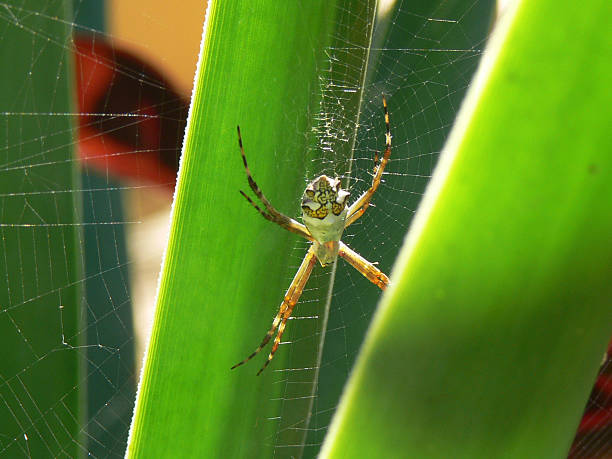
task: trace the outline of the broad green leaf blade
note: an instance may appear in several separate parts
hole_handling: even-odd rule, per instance
[[[612,4],[603,0],[560,8],[557,2],[545,0],[538,2],[519,2],[495,35],[426,195],[392,276],[394,284],[380,306],[324,446],[323,457],[563,457],[567,453],[612,329],[612,259],[610,198],[612,194],[612,141],[608,131],[612,108],[612,91],[606,77],[612,70],[612,39],[607,24]]]
[[[259,377],[254,376],[266,359],[269,348],[247,364],[231,372],[230,367],[248,355],[262,339],[307,248],[307,242],[263,219],[237,192],[241,189],[251,195],[238,149],[236,127],[239,123],[250,168],[265,194],[279,210],[295,217],[313,155],[318,155],[314,130],[323,101],[321,74],[330,69],[328,49],[337,39],[352,43],[359,54],[367,53],[372,21],[373,3],[340,0],[312,2],[214,2],[210,4],[173,212],[171,233],[160,285],[156,316],[133,421],[127,455],[142,457],[268,457],[300,454],[305,437],[317,356],[318,336],[311,326],[289,327],[282,340],[299,341],[290,347],[282,346],[269,368]],[[330,279],[317,268],[304,301],[324,309]],[[340,127],[354,137],[361,92],[352,93]],[[344,81],[362,82],[366,58],[347,55],[358,62],[342,67]],[[349,147],[337,153],[339,160],[348,160]],[[303,421],[299,428],[287,425],[293,418]],[[299,390],[299,396],[291,397],[289,390]],[[293,446],[274,451],[277,444]]]
[[[64,1],[25,1],[2,6],[3,14],[12,18],[1,22],[0,29],[3,44],[0,48],[0,62],[3,68],[0,89],[0,146],[0,242],[0,457],[76,457],[79,453],[81,412],[79,380],[80,347],[84,342],[79,327],[82,269],[80,264],[78,204],[74,190],[80,189],[74,169],[72,118],[62,114],[74,112],[71,104],[72,70],[70,47],[70,10]],[[42,10],[46,14],[31,14]]]

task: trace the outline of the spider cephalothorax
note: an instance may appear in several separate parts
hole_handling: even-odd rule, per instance
[[[320,176],[309,184],[303,195],[301,204],[303,224],[281,213],[272,206],[254,180],[249,169],[244,151],[239,126],[238,131],[239,145],[249,185],[263,206],[264,210],[242,191],[239,191],[253,207],[265,218],[292,232],[300,235],[312,243],[287,291],[271,327],[257,349],[245,359],[232,367],[236,368],[256,356],[270,340],[278,328],[272,349],[264,365],[257,374],[260,374],[272,359],[280,343],[287,321],[299,299],[317,260],[324,266],[334,262],[339,255],[347,261],[375,285],[384,290],[389,284],[389,278],[374,265],[340,241],[344,229],[360,218],[369,207],[371,199],[381,182],[383,172],[389,160],[391,152],[391,138],[389,118],[386,101],[383,95],[383,102],[386,130],[385,142],[386,148],[379,162],[378,152],[374,157],[375,167],[371,186],[349,207],[347,207],[348,191],[342,189],[338,178],[332,179],[324,175]]]

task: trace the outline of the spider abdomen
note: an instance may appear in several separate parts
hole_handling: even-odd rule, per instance
[[[331,179],[323,174],[309,184],[304,193],[302,201],[302,218],[305,225],[315,240],[315,253],[321,264],[325,266],[336,259],[338,252],[338,242],[342,235],[345,225],[348,210],[346,204],[349,193],[341,188],[339,179]]]

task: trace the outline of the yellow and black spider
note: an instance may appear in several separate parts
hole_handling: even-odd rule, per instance
[[[263,210],[241,190],[240,192],[255,209],[265,218],[292,232],[300,235],[312,243],[303,260],[286,293],[271,327],[256,350],[245,359],[232,367],[233,369],[245,363],[258,354],[270,340],[278,327],[274,343],[267,360],[257,375],[261,373],[271,361],[278,347],[287,322],[304,289],[317,259],[323,267],[333,263],[339,254],[369,280],[383,290],[389,285],[389,278],[371,263],[352,250],[340,240],[344,229],[353,223],[365,213],[381,181],[382,175],[387,164],[391,153],[391,138],[389,117],[385,96],[382,97],[386,129],[386,148],[381,160],[375,154],[375,168],[371,187],[359,197],[349,208],[345,207],[349,192],[341,188],[339,178],[332,179],[324,175],[318,177],[307,186],[302,198],[302,216],[303,224],[277,211],[266,198],[251,175],[245,155],[239,125],[237,129],[240,149],[249,185],[266,210]]]

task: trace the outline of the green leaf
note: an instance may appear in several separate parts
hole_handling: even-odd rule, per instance
[[[612,139],[608,133],[612,109],[612,91],[606,75],[611,75],[612,36],[607,25],[612,5],[603,0],[573,5],[544,0],[537,2],[518,2],[498,27],[407,238],[391,277],[393,284],[380,305],[323,448],[322,457],[559,457],[566,456],[612,329],[612,261],[610,197],[612,193]]]
[[[75,191],[80,189],[74,169],[72,118],[61,114],[73,112],[71,97],[70,10],[63,1],[32,1],[3,5],[3,13],[12,17],[1,22],[0,29],[3,44],[0,48],[0,59],[3,69],[0,90],[0,143],[2,150],[0,157],[0,254],[0,405],[0,454],[4,457],[43,457],[78,456],[82,416],[78,372],[81,356],[78,346],[84,343],[79,324],[81,296],[79,279],[83,277],[78,243],[79,235],[78,202]],[[31,12],[45,10],[44,15]]]
[[[374,10],[373,2],[321,1],[308,2],[210,2],[209,11],[173,211],[171,233],[160,284],[156,316],[137,401],[128,450],[129,457],[197,457],[272,456],[276,444],[295,445],[277,454],[300,455],[306,431],[291,425],[295,418],[307,423],[316,376],[318,336],[312,326],[289,327],[283,338],[296,342],[289,351],[281,348],[270,367],[259,377],[254,376],[266,359],[266,353],[232,372],[230,367],[248,355],[259,343],[282,301],[282,295],[306,251],[307,243],[262,218],[237,192],[241,189],[250,193],[238,148],[236,126],[240,124],[249,165],[259,185],[278,209],[294,217],[313,161],[321,155],[313,128],[320,128],[318,117],[322,106],[343,100],[344,115],[331,122],[331,129],[345,134],[341,139],[333,138],[337,164],[350,160]],[[322,315],[330,282],[330,275],[321,275],[317,268],[302,302],[314,302]],[[326,85],[340,79],[349,86]],[[296,371],[287,368],[288,357]],[[344,55],[336,66],[336,54]]]

